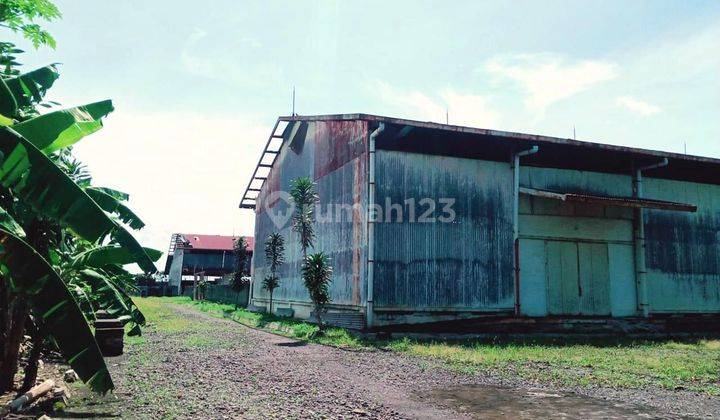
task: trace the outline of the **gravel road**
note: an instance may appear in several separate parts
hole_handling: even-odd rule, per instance
[[[138,418],[469,418],[650,418],[711,417],[720,415],[720,398],[680,391],[657,391],[598,389],[559,389],[510,378],[500,378],[487,374],[466,374],[451,370],[437,362],[388,351],[351,351],[300,342],[246,327],[231,321],[212,317],[188,307],[173,305],[175,313],[196,327],[172,332],[147,332],[144,344],[131,346],[125,356],[112,360],[110,366],[119,392],[100,401],[89,399],[68,414]]]

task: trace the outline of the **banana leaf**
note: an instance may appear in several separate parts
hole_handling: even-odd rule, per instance
[[[101,129],[103,125],[101,119],[114,110],[111,100],[105,100],[78,107],[47,113],[13,125],[12,128],[42,151],[47,154],[72,145],[84,137]]]
[[[135,263],[132,253],[122,246],[109,245],[92,248],[79,254],[72,260],[72,266],[77,267],[91,267],[100,268],[109,265],[125,265]],[[160,251],[150,248],[143,248],[150,259],[153,261],[159,260],[163,253]]]
[[[103,192],[111,196],[120,201],[128,201],[129,199],[129,194],[125,193],[125,192],[110,188],[106,187],[102,187],[95,186],[91,187],[95,190],[98,190]]]
[[[23,238],[26,236],[24,230],[6,210],[0,207],[0,227],[11,233],[16,236]]]
[[[95,243],[109,235],[122,246],[126,247],[141,268],[149,272],[157,271],[153,262],[134,238],[123,228],[114,221],[76,184],[51,160],[26,139],[10,128],[0,128],[0,154],[5,158],[0,165],[0,184],[12,190],[16,197],[32,207],[35,212],[58,221],[61,225],[65,226],[87,241]]]
[[[127,223],[132,229],[142,229],[145,225],[143,221],[129,208],[123,204],[116,198],[102,190],[93,187],[85,188],[85,192],[106,212],[116,214],[123,223]]]
[[[69,289],[74,296],[77,303],[79,307],[87,319],[95,320],[96,319],[91,300],[83,288],[79,285],[70,283],[69,285]]]
[[[132,321],[139,325],[144,325],[146,320],[144,316],[134,303],[129,295],[109,278],[100,271],[86,269],[79,272],[85,282],[86,282],[92,287],[94,292],[100,297],[96,302],[101,309],[105,310],[110,314],[126,322]]]
[[[13,77],[5,79],[6,84],[16,101],[18,107],[30,106],[39,103],[48,89],[52,86],[55,81],[59,77],[59,73],[55,64],[53,64]]]
[[[13,122],[12,118],[13,118],[17,110],[17,102],[15,98],[4,80],[0,77],[0,117],[2,117],[2,122],[1,120],[3,126],[11,125]]]
[[[66,285],[49,264],[29,245],[19,238],[0,228],[0,264],[13,291],[27,295],[42,324],[43,329],[56,344],[68,363],[88,386],[96,392],[105,393],[114,388],[109,372],[90,328],[81,310]]]

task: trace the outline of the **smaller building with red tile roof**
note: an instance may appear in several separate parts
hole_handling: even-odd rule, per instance
[[[214,235],[190,233],[175,233],[171,237],[164,273],[168,276],[169,284],[174,290],[174,294],[182,294],[184,286],[193,283],[194,279],[199,276],[212,280],[231,273],[235,271],[235,262],[234,251],[235,245],[240,236]],[[250,263],[254,248],[254,237],[244,236],[249,256],[246,264],[245,270],[249,275]]]

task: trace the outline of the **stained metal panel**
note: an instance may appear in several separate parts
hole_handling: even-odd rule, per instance
[[[603,196],[632,196],[632,179],[630,175],[612,174],[565,169],[521,166],[520,175],[520,185],[524,187],[543,190],[559,191],[582,194],[590,194]]]
[[[580,314],[578,268],[578,262],[577,245],[575,242],[555,241],[547,241],[546,246],[548,298],[548,313],[552,315],[575,315]]]
[[[265,238],[272,232],[280,232],[286,240],[286,261],[279,270],[280,285],[273,295],[274,302],[286,302],[309,303],[310,299],[300,276],[301,254],[297,234],[292,231],[290,222],[291,208],[286,198],[280,192],[289,191],[292,179],[309,176],[315,180],[320,201],[317,208],[316,239],[315,247],[308,252],[324,251],[330,257],[333,273],[330,289],[332,305],[357,309],[363,304],[367,254],[366,222],[367,182],[366,153],[367,127],[364,121],[332,121],[328,122],[311,122],[296,130],[292,128],[285,131],[287,137],[259,195],[256,211],[256,227],[257,252],[253,260],[253,299],[268,299],[268,293],[262,289],[262,279],[269,274],[263,250]],[[290,142],[290,133],[294,133]]]
[[[632,221],[626,220],[584,217],[533,215],[519,215],[520,235],[525,237],[567,239],[595,241],[632,242]]]
[[[580,314],[585,315],[610,315],[610,294],[609,290],[610,286],[608,255],[608,245],[604,243],[590,243],[578,242],[578,249],[579,275],[580,293],[579,304]]]
[[[548,313],[547,305],[548,285],[548,277],[546,271],[547,266],[546,261],[546,241],[539,239],[527,239],[521,238],[519,246],[520,252],[520,306],[521,314],[527,316],[546,316]]]
[[[534,316],[555,315],[607,315],[628,316],[636,314],[636,289],[634,277],[632,222],[632,209],[586,203],[576,203],[541,197],[522,195],[519,220],[520,236],[520,310],[523,315]],[[521,185],[528,185],[538,189],[556,189],[581,194],[624,196],[632,193],[630,176],[547,168],[533,168],[521,167]],[[540,286],[546,293],[546,297],[537,292]]]
[[[410,222],[408,216],[399,223],[395,212],[390,220],[375,224],[375,306],[378,311],[385,309],[438,310],[472,310],[481,311],[506,310],[514,307],[512,216],[512,173],[508,164],[495,162],[382,150],[378,150],[376,164],[376,202],[386,209],[393,204],[399,205],[407,216],[412,206],[405,200],[414,199],[416,204],[427,197],[438,203],[441,198],[455,199],[453,209],[456,215],[453,222]],[[415,205],[417,217],[429,206]],[[442,206],[438,204],[433,217],[440,216]]]
[[[666,212],[658,210],[646,210],[644,215],[645,223],[647,276],[648,294],[651,312],[720,312],[720,186],[649,178],[645,178],[643,188],[646,195],[654,198],[680,200],[697,204],[699,210],[695,213]]]
[[[604,196],[585,194],[559,192],[523,187],[519,187],[519,193],[522,194],[562,201],[563,202],[569,202],[587,204],[587,208],[594,209],[602,209],[602,206],[637,208],[648,208],[679,211],[695,212],[697,207],[691,204],[649,199],[645,199],[629,197],[620,197]]]
[[[634,250],[632,245],[612,243],[608,245],[608,262],[610,281],[610,296],[611,314],[615,317],[627,317],[637,315],[637,288],[635,280],[634,261]]]

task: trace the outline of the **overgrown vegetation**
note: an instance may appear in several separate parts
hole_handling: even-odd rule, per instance
[[[145,319],[125,291],[134,279],[122,266],[134,262],[147,272],[155,271],[154,261],[160,257],[161,252],[142,248],[124,226],[139,230],[145,225],[124,203],[128,195],[112,189],[92,186],[92,178],[83,165],[72,156],[72,146],[84,137],[102,128],[102,118],[114,110],[111,101],[107,100],[65,110],[55,110],[56,102],[43,102],[45,94],[59,76],[56,66],[51,65],[21,74],[16,56],[24,51],[4,42],[0,51],[5,69],[0,79],[0,394],[14,388],[21,345],[25,334],[32,335],[32,345],[21,390],[34,386],[42,346],[56,347],[81,378],[94,390],[104,393],[114,387],[88,322],[94,320],[95,312],[102,309],[132,325],[130,332],[137,335]],[[33,21],[38,18],[47,20],[60,16],[51,2],[40,0],[0,0],[0,25],[21,32],[35,45],[54,45],[54,40]],[[39,113],[39,107],[51,108],[45,113]]]

